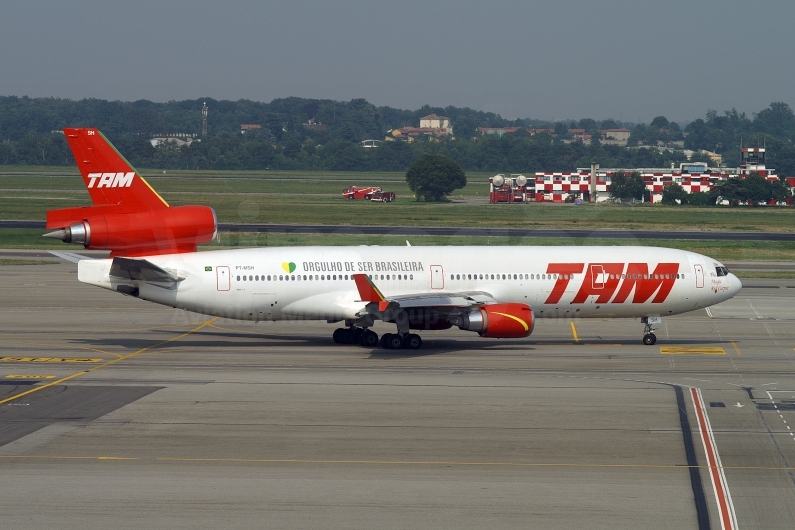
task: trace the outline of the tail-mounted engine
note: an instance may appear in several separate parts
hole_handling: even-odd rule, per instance
[[[48,211],[47,228],[61,228],[44,236],[82,245],[88,250],[111,250],[111,256],[118,255],[129,256],[195,252],[197,245],[212,241],[217,232],[217,222],[214,210],[206,206],[182,206],[135,212],[118,213],[107,207],[72,208]]]
[[[532,309],[527,304],[513,303],[506,303],[502,304],[492,304],[479,307],[459,316],[455,323],[460,329],[477,332],[481,337],[500,338],[520,338],[528,336],[532,333],[535,321]]]

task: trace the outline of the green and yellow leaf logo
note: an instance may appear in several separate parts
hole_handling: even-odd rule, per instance
[[[282,265],[283,270],[285,270],[285,272],[290,273],[294,272],[296,269],[296,267],[295,263],[291,262],[283,262]]]
[[[205,271],[212,271],[212,266],[205,266]]]

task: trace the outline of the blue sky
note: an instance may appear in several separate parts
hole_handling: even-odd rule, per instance
[[[503,1],[298,1],[288,2],[250,1],[207,2],[196,0],[159,2],[3,1],[0,24],[0,95],[164,101],[204,97],[266,101],[289,96],[343,100],[363,97],[374,104],[413,109],[423,105],[468,107],[499,113],[507,118],[610,118],[647,122],[659,114],[680,122],[702,117],[708,108],[757,112],[776,100],[795,105],[795,42],[791,28],[795,19],[795,2],[777,0],[757,4],[733,0],[641,2],[611,0]]]

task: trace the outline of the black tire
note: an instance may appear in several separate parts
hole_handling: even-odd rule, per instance
[[[360,339],[362,335],[365,330],[364,328],[355,327],[353,328],[352,328],[354,336],[354,342],[359,342]]]
[[[341,335],[344,330],[343,328],[337,328],[333,333],[332,337],[334,342],[338,344],[342,343]]]
[[[420,336],[416,334],[409,334],[404,337],[402,347],[408,349],[417,350],[421,348],[422,344],[422,340]]]
[[[384,333],[386,334],[383,334],[379,342],[382,348],[387,349],[389,349],[389,340],[392,335],[393,334],[388,333]]]
[[[362,347],[372,348],[376,347],[379,343],[379,337],[375,332],[370,330],[365,330],[360,336],[359,343]]]
[[[343,344],[352,344],[354,341],[354,334],[352,330],[348,328],[340,328],[343,330],[340,334],[340,342]]]
[[[646,345],[654,345],[656,342],[656,337],[657,336],[652,333],[650,333],[643,336],[643,343]]]
[[[396,334],[391,334],[387,341],[388,349],[398,349],[402,348],[403,344],[403,340],[401,336]]]

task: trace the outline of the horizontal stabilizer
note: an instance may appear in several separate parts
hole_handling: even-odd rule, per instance
[[[145,259],[137,259],[118,257],[114,257],[110,271],[110,276],[117,278],[171,286],[185,279],[185,278],[161,268]]]
[[[85,256],[74,253],[69,252],[55,251],[47,251],[51,254],[55,256],[73,263],[76,263],[82,260],[87,260],[94,259]]]

